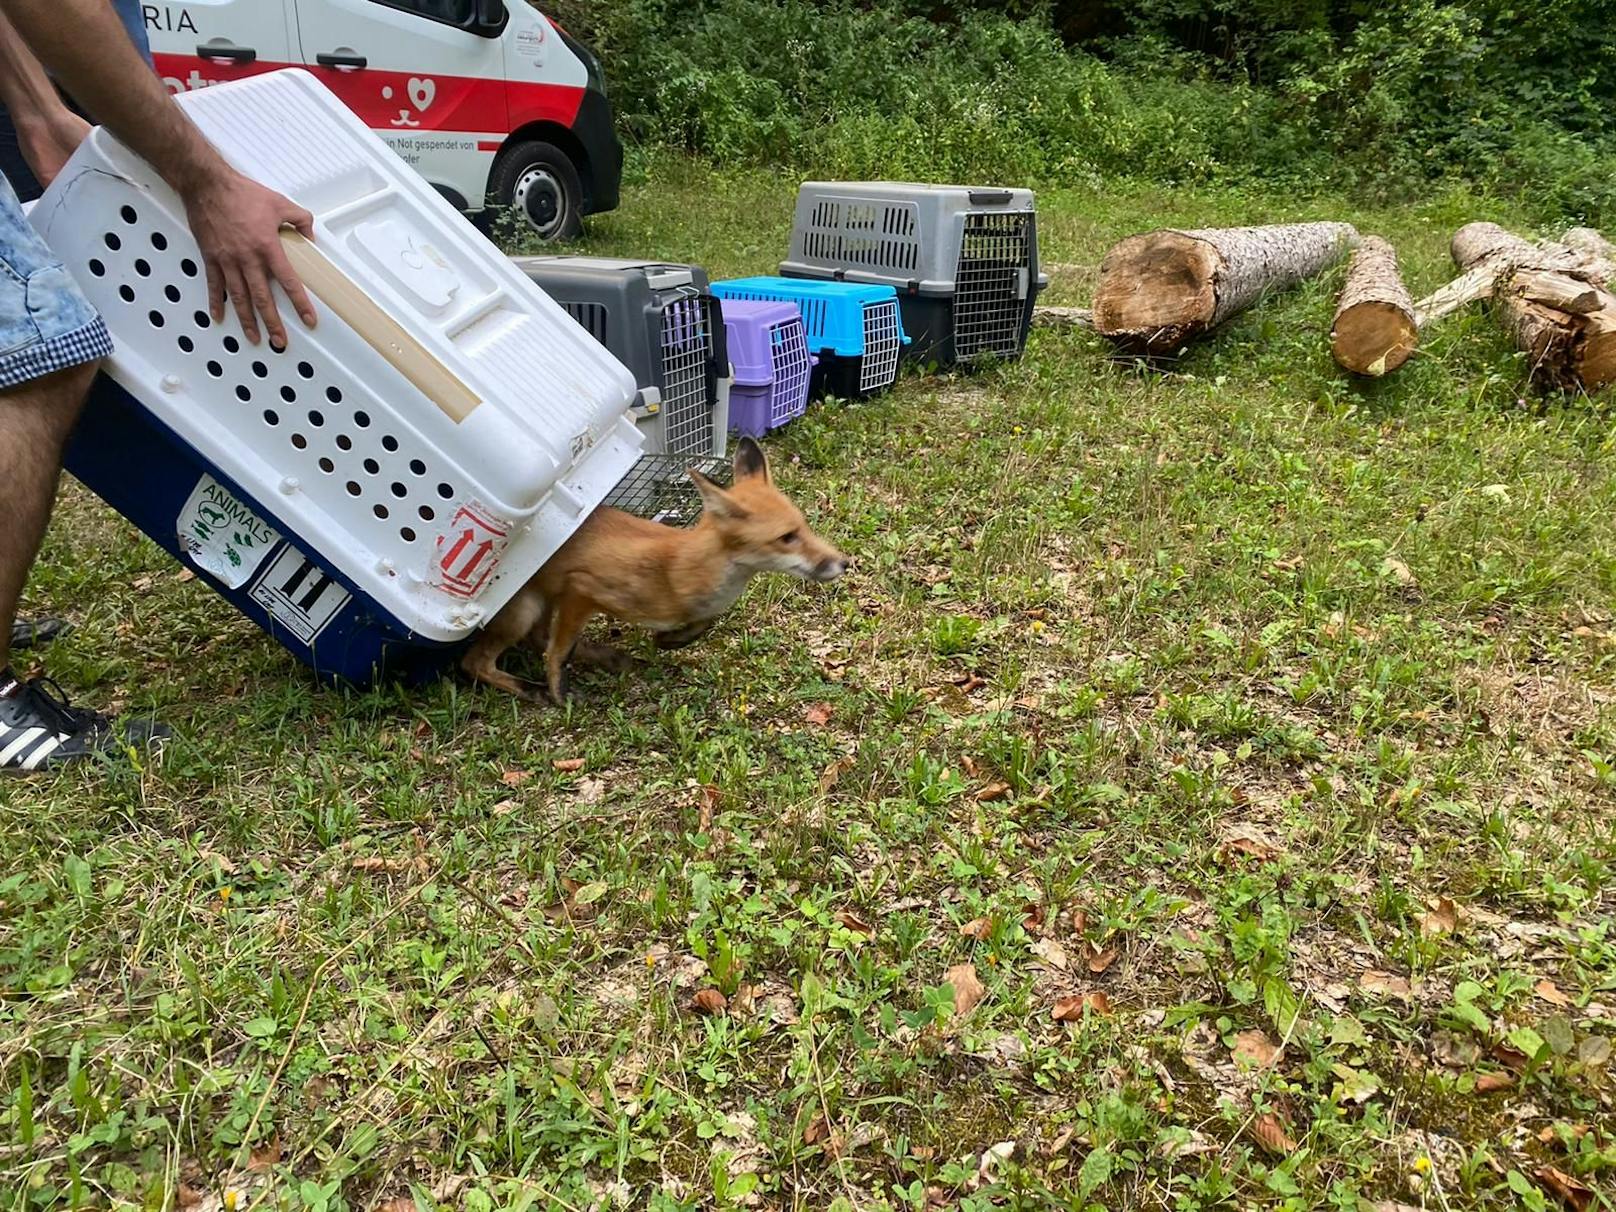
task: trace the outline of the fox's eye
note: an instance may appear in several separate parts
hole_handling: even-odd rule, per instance
[[[784,545],[793,545],[798,539],[798,532],[794,530],[781,536],[778,542]]]

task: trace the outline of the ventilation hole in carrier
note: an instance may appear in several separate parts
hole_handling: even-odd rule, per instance
[[[434,520],[435,516],[435,511],[428,505],[421,505],[417,511],[419,516],[423,521],[430,522]]]
[[[135,291],[129,284],[121,284],[118,289],[118,293],[121,299],[127,303],[133,303],[135,300]]]
[[[220,363],[211,359],[205,366],[209,375],[216,378],[221,377],[223,373],[223,369]]]
[[[343,398],[342,392],[335,386],[329,386],[326,390],[326,396],[329,401],[334,404],[340,403]]]
[[[378,462],[372,458],[366,458],[363,462],[364,469],[368,474],[373,475],[379,474],[380,467]]]
[[[308,419],[311,425],[317,428],[323,427],[325,420],[323,414],[316,410],[310,410],[308,414]]]
[[[313,366],[309,363],[305,361],[300,361],[297,365],[297,370],[300,376],[306,379],[312,379],[315,372]]]
[[[243,384],[236,386],[235,391],[237,398],[244,402],[250,401],[252,397],[250,388]]]
[[[399,441],[392,435],[384,435],[381,440],[381,444],[385,450],[391,453],[395,453],[399,448]]]
[[[277,413],[272,409],[265,409],[262,415],[267,425],[274,427],[278,425],[280,419]]]
[[[96,277],[101,277],[105,275],[106,269],[104,263],[98,259],[93,258],[88,261],[88,268],[92,275]]]
[[[181,351],[188,354],[194,351],[194,343],[190,337],[185,335],[182,335],[177,338],[177,344]]]
[[[181,292],[177,286],[170,284],[164,287],[164,296],[172,303],[180,303],[182,296]]]
[[[416,532],[411,528],[407,526],[400,528],[399,535],[406,543],[413,543],[416,539]]]
[[[356,497],[360,496],[362,491],[359,484],[351,479],[345,486],[349,495]]]
[[[294,448],[301,450],[306,449],[308,444],[307,438],[300,433],[294,433],[291,437],[291,442]]]
[[[136,273],[140,276],[145,277],[149,277],[151,273],[151,266],[144,258],[138,258],[132,263]]]
[[[354,421],[357,426],[361,428],[366,428],[370,425],[371,421],[369,414],[361,410],[354,413]]]
[[[166,236],[162,233],[157,231],[153,231],[150,236],[150,241],[154,249],[158,251],[165,251],[168,246],[168,241]]]
[[[338,448],[346,452],[351,450],[353,445],[352,439],[347,434],[338,434],[335,439],[335,443]]]
[[[403,483],[394,481],[389,487],[395,497],[404,498],[407,494],[407,488]]]
[[[138,221],[138,217],[137,213],[132,206],[124,205],[120,210],[120,216],[126,224],[134,224]]]
[[[153,309],[148,312],[148,319],[154,328],[162,328],[165,323],[165,318],[160,311]]]
[[[319,466],[322,471],[328,474],[332,474],[335,469],[334,462],[328,457],[321,457],[319,461]]]
[[[257,377],[261,379],[267,377],[268,373],[268,368],[263,362],[254,360],[251,364],[252,373]]]
[[[417,476],[425,476],[427,468],[424,462],[418,458],[411,460],[409,466],[412,473]]]
[[[288,385],[285,385],[280,388],[280,394],[283,400],[289,403],[294,403],[297,398],[297,394],[294,388]]]
[[[227,335],[222,339],[222,344],[225,350],[231,354],[237,354],[240,350],[240,342],[233,336]]]
[[[440,483],[437,487],[438,495],[443,499],[448,500],[452,498],[454,491],[451,485],[447,483]]]
[[[104,236],[104,242],[109,249],[116,251],[121,248],[121,239],[116,233],[108,232]]]
[[[182,272],[185,276],[195,278],[198,273],[198,267],[194,260],[187,258],[183,258],[180,263],[180,267]]]
[[[378,519],[385,520],[389,517],[389,511],[386,505],[378,503],[373,508],[373,513]]]
[[[198,310],[193,313],[193,319],[196,325],[202,329],[206,329],[210,327],[212,322],[210,317],[206,311]]]

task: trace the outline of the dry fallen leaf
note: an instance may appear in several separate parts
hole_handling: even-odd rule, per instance
[[[604,798],[606,787],[604,780],[596,778],[584,778],[578,782],[577,795],[578,801],[583,804],[597,804]]]
[[[845,910],[837,912],[834,916],[834,920],[848,930],[869,937],[873,937],[875,933],[875,928],[853,913]]]
[[[177,1206],[183,1210],[191,1209],[200,1205],[206,1197],[205,1192],[182,1182],[177,1189]]]
[[[1069,958],[1063,946],[1055,939],[1038,939],[1030,945],[1031,952],[1045,964],[1056,971],[1066,971],[1069,966]]]
[[[513,811],[518,807],[517,801],[513,799],[505,799],[495,804],[492,810],[494,815],[499,816],[507,815]]]
[[[509,787],[517,787],[528,781],[533,776],[530,771],[517,770],[511,769],[502,773],[500,782]]]
[[[973,779],[977,777],[979,772],[977,765],[973,759],[968,755],[961,755],[960,762],[962,768],[966,776]]]
[[[1278,1156],[1287,1156],[1296,1150],[1296,1143],[1287,1131],[1285,1126],[1274,1113],[1268,1112],[1258,1117],[1252,1124],[1251,1133],[1254,1139],[1267,1151]]]
[[[818,787],[821,795],[826,794],[837,785],[842,774],[852,767],[854,763],[852,757],[843,757],[827,765],[820,775]]]
[[[247,1169],[253,1172],[264,1172],[280,1162],[282,1155],[281,1144],[278,1135],[263,1145],[250,1151]]]
[[[1559,989],[1553,981],[1548,979],[1542,979],[1535,984],[1534,990],[1539,997],[1553,1005],[1561,1007],[1569,1007],[1572,1003],[1571,999]]]
[[[1429,912],[1419,915],[1418,919],[1421,935],[1425,937],[1433,937],[1451,933],[1457,928],[1458,922],[1457,908],[1451,898],[1443,896],[1431,899],[1428,903]]]
[[[701,787],[701,802],[699,811],[698,832],[705,834],[710,833],[715,811],[720,802],[720,791],[715,785],[707,784]]]
[[[953,986],[956,1016],[965,1016],[985,997],[986,989],[978,979],[973,963],[965,963],[950,967],[945,974],[945,982]]]
[[[992,802],[1003,798],[1010,793],[1011,789],[1009,783],[999,782],[993,782],[977,791],[974,798],[978,802]]]
[[[585,765],[585,758],[572,758],[570,759],[556,759],[551,762],[555,771],[566,773],[576,772],[583,769]]]
[[[1023,906],[1022,913],[1023,917],[1022,922],[1023,927],[1030,932],[1036,932],[1041,930],[1045,921],[1044,905],[1030,902]]]
[[[1498,1072],[1480,1074],[1475,1081],[1474,1091],[1479,1094],[1486,1094],[1508,1089],[1514,1086],[1515,1080],[1511,1074]]]
[[[716,988],[708,987],[697,992],[693,998],[693,1006],[700,1013],[707,1015],[720,1015],[726,1012],[728,1001],[724,994]]]
[[[984,917],[980,917],[971,920],[959,928],[960,935],[978,941],[984,941],[989,935],[992,928],[992,919]]]
[[[1383,574],[1391,576],[1402,586],[1413,587],[1417,582],[1415,576],[1406,563],[1394,557],[1388,556],[1383,561],[1381,568]]]
[[[1278,847],[1265,839],[1251,835],[1240,835],[1229,838],[1223,843],[1220,852],[1224,862],[1229,864],[1238,858],[1250,858],[1259,862],[1268,862],[1277,859],[1282,853]]]
[[[1260,1028],[1239,1032],[1230,1053],[1236,1061],[1244,1061],[1258,1068],[1266,1068],[1276,1063],[1282,1054],[1281,1046],[1272,1042]]]
[[[822,702],[809,706],[804,713],[804,721],[812,727],[824,727],[830,720],[834,710],[830,703]]]
[[[1585,1212],[1592,1204],[1594,1192],[1579,1180],[1552,1166],[1543,1166],[1536,1171],[1537,1178],[1558,1198],[1575,1212]]]
[[[376,1205],[372,1212],[416,1212],[416,1204],[412,1196],[404,1195],[383,1200]]]
[[[1112,1012],[1107,995],[1102,991],[1093,991],[1076,995],[1059,998],[1055,1001],[1052,1012],[1053,1020],[1059,1022],[1079,1022],[1083,1020],[1085,1009],[1101,1016]]]
[[[1110,967],[1117,957],[1118,951],[1114,948],[1102,948],[1097,944],[1090,942],[1087,946],[1087,963],[1090,973],[1097,975],[1102,974]]]
[[[804,1130],[802,1142],[806,1145],[811,1145],[827,1137],[829,1133],[827,1121],[823,1114],[816,1114]]]
[[[1393,974],[1375,970],[1370,970],[1363,973],[1360,979],[1360,987],[1368,993],[1408,1000],[1411,994],[1411,986],[1406,978]]]

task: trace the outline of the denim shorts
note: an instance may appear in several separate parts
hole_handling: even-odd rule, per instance
[[[0,390],[6,390],[48,374],[99,360],[112,353],[112,342],[105,324],[65,268],[26,219],[10,183],[0,175]]]

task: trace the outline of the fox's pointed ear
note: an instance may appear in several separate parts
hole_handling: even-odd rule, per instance
[[[692,467],[687,469],[687,474],[695,486],[702,500],[704,509],[716,516],[738,520],[748,516],[746,510],[720,485],[698,470]]]
[[[761,446],[749,435],[739,439],[733,459],[734,476],[737,481],[760,476],[766,483],[772,481],[767,458]]]

